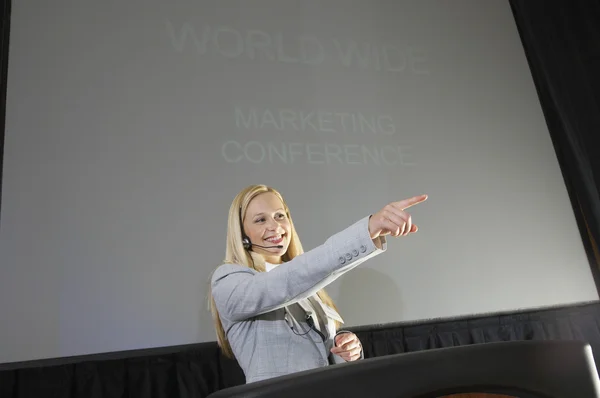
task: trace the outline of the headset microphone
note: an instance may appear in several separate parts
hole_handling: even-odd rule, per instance
[[[255,244],[252,244],[252,246],[256,246],[257,247],[269,249],[270,248],[278,248],[280,249],[284,247],[283,245],[269,246],[263,246]]]
[[[245,236],[242,240],[243,245],[246,250],[250,250],[251,247],[254,246],[267,249],[272,248],[276,248],[280,249],[284,247],[285,246],[280,245],[272,246],[262,246],[257,244],[251,243],[249,239],[246,237]]]

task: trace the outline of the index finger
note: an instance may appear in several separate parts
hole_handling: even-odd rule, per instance
[[[399,207],[403,210],[404,210],[422,202],[428,199],[428,195],[424,195],[414,196],[414,197],[396,202],[393,204],[398,207]]]

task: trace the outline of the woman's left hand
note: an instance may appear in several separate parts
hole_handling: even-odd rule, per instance
[[[339,334],[335,338],[335,346],[331,350],[332,353],[339,356],[347,361],[353,361],[359,359],[361,356],[362,346],[358,338],[353,332],[349,332]]]

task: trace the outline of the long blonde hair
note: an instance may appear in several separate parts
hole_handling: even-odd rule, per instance
[[[294,226],[289,209],[281,194],[273,188],[265,185],[251,185],[242,190],[234,199],[229,210],[227,229],[226,249],[224,263],[241,265],[253,268],[260,272],[265,272],[265,262],[262,256],[250,251],[245,250],[242,241],[242,226],[241,221],[245,217],[247,208],[252,199],[261,194],[269,192],[275,194],[282,202],[290,224],[290,233],[288,249],[282,257],[282,261],[287,262],[304,252],[299,238]],[[217,308],[209,285],[209,308],[212,314],[213,321],[216,332],[218,345],[227,357],[233,358],[234,356],[221,322]],[[330,296],[322,289],[316,293],[326,305],[338,310]],[[339,322],[335,320],[336,330],[341,326]]]

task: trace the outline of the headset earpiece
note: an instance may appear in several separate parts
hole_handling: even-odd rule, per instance
[[[242,240],[243,245],[244,249],[249,251],[250,250],[252,245],[251,246],[250,240],[246,237],[244,236]]]
[[[242,208],[240,205],[239,210],[239,218],[240,230],[242,238],[242,243],[245,250],[249,251],[252,247],[252,245],[248,237],[245,235],[244,230],[242,216]]]

